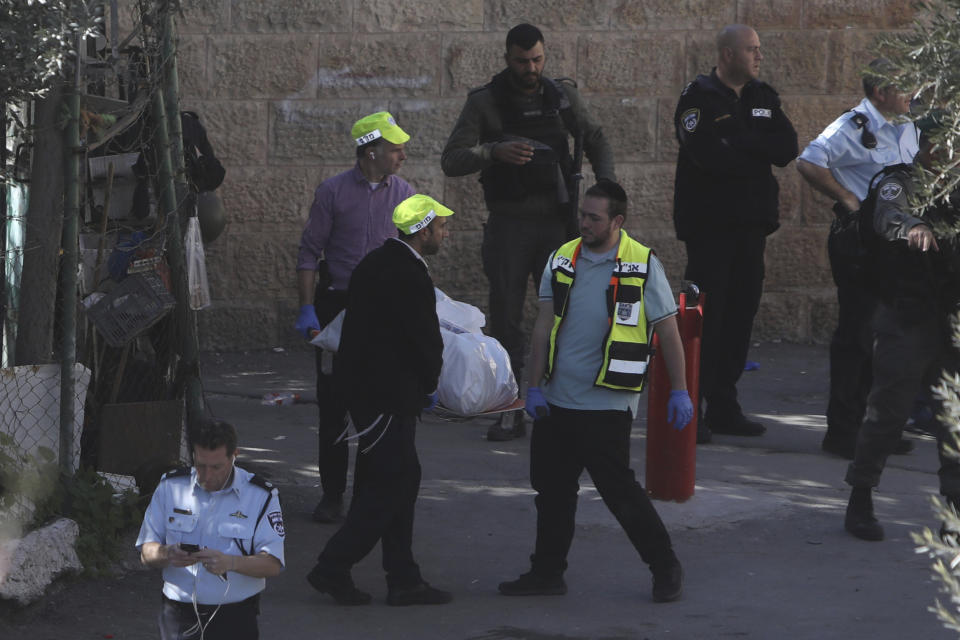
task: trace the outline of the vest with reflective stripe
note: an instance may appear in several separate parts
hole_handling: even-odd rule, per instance
[[[647,325],[643,304],[643,293],[647,275],[650,249],[633,240],[622,230],[614,268],[606,294],[609,329],[603,341],[603,362],[593,385],[612,389],[639,392],[643,389],[650,352],[647,333]],[[575,269],[581,246],[581,239],[577,238],[561,246],[553,255],[551,261],[551,285],[553,294],[554,322],[551,332],[546,376],[548,380],[557,364],[556,340],[567,310],[568,297],[575,280]]]

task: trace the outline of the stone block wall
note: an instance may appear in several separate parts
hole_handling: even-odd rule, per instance
[[[676,144],[672,129],[673,110],[684,83],[714,65],[714,35],[725,23],[744,22],[758,29],[765,56],[761,76],[779,90],[804,147],[834,117],[860,99],[858,69],[872,57],[868,50],[878,33],[907,27],[913,17],[910,0],[419,0],[187,0],[179,26],[179,59],[183,107],[199,112],[228,173],[220,192],[230,220],[226,232],[207,249],[214,307],[200,313],[204,349],[243,349],[298,343],[292,327],[296,314],[295,263],[299,239],[317,183],[352,166],[354,155],[349,129],[354,120],[376,110],[390,110],[412,136],[402,177],[455,209],[452,239],[430,265],[437,284],[455,298],[486,307],[486,283],[480,271],[479,247],[485,212],[476,176],[446,179],[439,168],[440,153],[469,88],[483,84],[503,66],[503,43],[507,29],[524,20],[538,25],[546,35],[547,75],[574,77],[616,152],[617,173],[632,199],[628,231],[658,251],[675,286],[685,263],[684,247],[674,239],[671,212]],[[768,239],[766,290],[754,330],[756,339],[826,342],[835,318],[835,300],[824,243],[830,218],[828,203],[805,186],[792,165],[776,172],[780,181],[782,228]]]

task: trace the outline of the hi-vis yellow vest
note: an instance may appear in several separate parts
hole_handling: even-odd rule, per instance
[[[594,383],[598,386],[612,389],[639,392],[643,388],[650,354],[643,298],[651,250],[632,239],[622,229],[619,247],[606,295],[609,329],[603,341],[603,361]],[[554,254],[551,263],[554,321],[550,337],[546,376],[548,379],[557,365],[556,340],[566,312],[569,293],[575,282],[575,269],[581,246],[581,238],[563,244]]]

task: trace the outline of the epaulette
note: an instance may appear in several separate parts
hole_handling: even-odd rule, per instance
[[[259,487],[268,492],[276,492],[278,491],[274,484],[262,477],[256,474],[255,474],[249,479],[249,483],[258,487]]]
[[[579,88],[575,80],[571,78],[567,77],[558,77],[553,80],[559,84],[565,84],[573,86],[575,88]]]
[[[184,467],[176,467],[167,472],[162,475],[161,479],[170,479],[174,478],[190,476],[191,475],[191,471],[190,467]]]

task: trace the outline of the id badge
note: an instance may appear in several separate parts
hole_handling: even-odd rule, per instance
[[[639,321],[640,307],[640,301],[633,303],[619,302],[617,303],[615,319],[617,324],[629,326],[637,326]]]

